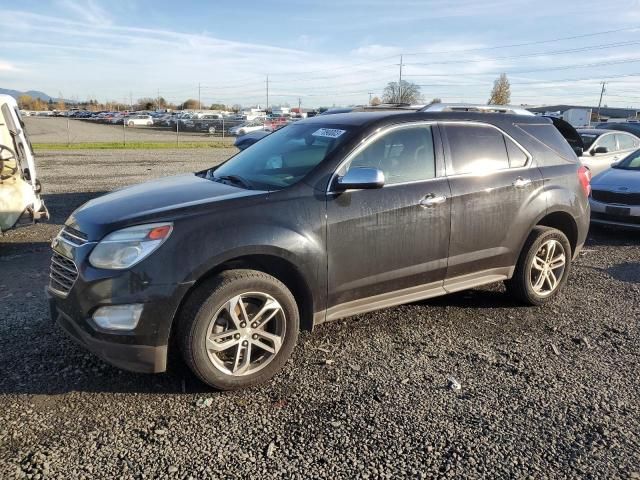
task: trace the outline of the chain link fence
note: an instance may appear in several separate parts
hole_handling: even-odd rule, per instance
[[[25,126],[33,144],[50,144],[71,145],[95,143],[126,144],[167,142],[177,144],[199,142],[222,142],[231,145],[237,137],[258,130],[273,131],[291,122],[285,118],[245,120],[222,117],[216,118],[155,118],[148,115],[141,114],[112,118],[81,118],[42,116],[24,116]]]

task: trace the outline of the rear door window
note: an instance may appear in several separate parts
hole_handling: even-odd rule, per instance
[[[637,144],[634,139],[631,135],[621,134],[616,134],[618,145],[620,150],[628,150],[632,149],[637,148]]]
[[[447,175],[468,174],[476,174],[509,168],[509,159],[503,134],[495,128],[479,125],[450,125],[444,124],[444,130],[449,143],[450,156],[448,160]]]
[[[576,161],[576,155],[572,147],[567,140],[553,124],[529,124],[523,123],[516,125],[522,130],[557,153],[559,155],[567,160]],[[586,147],[587,143],[590,143],[588,138],[581,134],[582,140]]]

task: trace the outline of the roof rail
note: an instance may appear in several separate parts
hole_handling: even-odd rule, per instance
[[[419,111],[428,112],[452,112],[456,111],[465,112],[496,113],[510,114],[532,116],[535,114],[521,107],[506,105],[488,105],[476,104],[454,103],[434,103],[423,108]]]
[[[383,109],[396,108],[400,109],[421,110],[426,106],[423,104],[397,103],[380,103],[382,104],[365,106],[362,108],[371,109]]]

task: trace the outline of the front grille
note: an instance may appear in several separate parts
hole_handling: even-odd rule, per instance
[[[56,292],[64,296],[68,295],[78,276],[78,271],[75,263],[71,260],[55,252],[54,252],[52,257],[50,269],[50,288]]]
[[[640,225],[640,217],[636,216],[632,216],[612,215],[612,214],[596,212],[592,211],[591,214],[591,218],[598,220],[618,222],[628,224],[635,224]]]
[[[614,204],[629,205],[640,205],[640,193],[632,193],[614,192],[602,190],[592,190],[592,196],[594,200],[604,203]]]
[[[87,243],[87,235],[69,226],[65,226],[59,233],[59,237],[76,246],[81,246]]]

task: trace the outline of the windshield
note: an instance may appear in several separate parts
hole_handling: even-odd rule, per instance
[[[582,133],[580,133],[580,138],[581,136],[584,146],[584,151],[588,150],[600,134]]]
[[[636,170],[640,171],[640,150],[638,150],[628,156],[623,160],[613,167],[614,168],[624,169],[629,170]]]
[[[277,190],[285,188],[297,182],[325,159],[330,152],[343,143],[348,135],[346,130],[328,127],[317,124],[294,124],[276,131],[235,156],[217,168],[210,171],[207,176],[212,180],[221,181],[245,188],[265,190]]]

